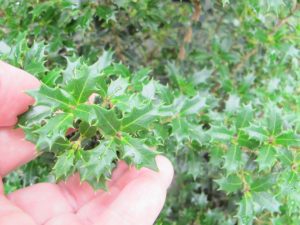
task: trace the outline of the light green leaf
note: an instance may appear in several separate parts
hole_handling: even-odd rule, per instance
[[[222,177],[221,179],[215,180],[218,184],[219,185],[219,189],[224,191],[228,193],[233,193],[241,189],[243,184],[240,178],[236,175],[232,174],[227,177]]]
[[[249,126],[251,121],[252,121],[254,115],[253,110],[251,106],[252,105],[247,105],[240,109],[236,117],[236,128],[238,129],[242,128],[247,127]]]
[[[89,182],[96,188],[102,188],[106,189],[106,182],[111,176],[112,169],[116,166],[113,162],[117,159],[116,146],[109,141],[102,141],[99,145],[92,149],[87,151],[83,151],[82,156],[82,160],[80,160],[76,166],[78,168],[81,178],[81,180],[85,180],[89,181],[93,180],[95,181]]]
[[[273,195],[267,192],[261,192],[259,193],[253,193],[253,201],[256,206],[257,204],[257,206],[261,211],[265,209],[271,212],[271,213],[275,213],[280,211],[279,206],[280,208],[281,203],[277,200],[276,199]]]
[[[71,175],[74,171],[74,162],[75,158],[74,151],[72,151],[68,150],[70,151],[65,151],[63,154],[58,157],[54,167],[53,168],[53,172],[55,176],[56,180],[60,180],[62,178],[64,179]]]
[[[139,169],[143,167],[146,167],[157,171],[158,170],[155,159],[157,152],[155,151],[150,150],[148,146],[147,146],[140,140],[136,138],[134,138],[123,132],[121,142],[123,146],[122,145],[122,149],[121,158],[124,160],[129,164],[133,164],[134,165]]]
[[[144,85],[143,90],[142,88],[142,93],[141,93],[145,98],[150,99],[150,100],[154,98],[155,94],[155,83],[152,79],[148,84]]]
[[[104,134],[112,136],[116,135],[117,132],[120,131],[121,125],[121,121],[118,119],[116,114],[113,109],[109,110],[103,108],[95,105],[93,107],[97,119],[97,123],[96,126],[100,128]]]
[[[157,117],[157,111],[155,107],[150,104],[148,104],[141,108],[134,108],[132,112],[126,114],[122,120],[121,130],[125,132],[131,132],[133,133],[143,129],[147,129],[148,128],[150,123],[154,121]]]
[[[89,73],[90,73],[94,75],[100,75],[101,72],[110,65],[112,64],[113,51],[104,51],[103,53],[94,64],[89,67]]]
[[[256,179],[251,183],[250,188],[251,191],[254,192],[271,191],[271,189],[276,181],[276,176],[274,175],[270,175],[266,176],[263,176]]]
[[[211,136],[212,140],[223,141],[228,141],[232,139],[234,134],[234,132],[227,128],[223,126],[212,126],[212,127],[209,132],[209,133]]]
[[[232,146],[231,146],[225,156],[224,168],[226,169],[229,174],[232,173],[236,172],[242,163],[242,152],[238,145],[234,145]]]
[[[275,143],[280,145],[287,146],[300,146],[300,137],[296,135],[293,131],[288,131],[283,133],[282,133],[278,135],[275,139]]]
[[[91,95],[92,93],[96,93],[98,89],[97,85],[97,81],[101,79],[100,77],[94,76],[88,72],[87,67],[83,67],[80,71],[78,76],[69,81],[65,88],[66,91],[73,96],[77,105],[81,103],[86,102]]]
[[[232,113],[236,111],[239,108],[240,104],[240,98],[236,95],[230,95],[227,101],[226,102],[225,107],[225,111],[228,112]]]
[[[238,213],[237,215],[241,225],[252,225],[252,223],[254,219],[254,212],[253,208],[254,208],[253,202],[253,198],[252,197],[249,193],[245,193],[242,199],[239,203]]]
[[[250,126],[244,129],[246,133],[247,133],[250,138],[258,141],[261,143],[267,140],[268,138],[268,133],[263,127],[254,125],[250,125]]]
[[[282,119],[281,112],[276,106],[270,105],[268,111],[266,119],[267,127],[271,135],[276,135],[280,133],[282,129],[282,123],[283,123]]]
[[[34,133],[39,135],[39,138],[37,142],[37,148],[41,150],[41,146],[46,145],[51,149],[56,140],[60,138],[64,138],[67,130],[68,129],[73,127],[73,121],[74,117],[73,114],[67,113],[61,113],[46,121],[46,124],[40,128],[34,131]]]
[[[108,89],[107,94],[109,98],[112,98],[118,96],[123,95],[128,86],[129,85],[127,80],[121,77],[120,77],[117,79],[112,81],[108,87]]]
[[[28,92],[28,94],[35,98],[36,102],[35,105],[40,106],[45,106],[49,107],[50,111],[55,111],[53,110],[59,109],[69,111],[71,110],[72,106],[76,104],[76,103],[72,96],[67,92],[62,89],[56,88],[51,88],[43,84],[42,84],[39,90],[31,91]]]
[[[259,168],[259,170],[263,170],[270,169],[274,164],[276,160],[276,151],[274,147],[270,145],[266,145],[268,146],[262,146],[258,151],[258,156],[256,160],[258,164]]]

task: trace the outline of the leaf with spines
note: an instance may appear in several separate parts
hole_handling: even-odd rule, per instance
[[[258,164],[259,168],[259,170],[263,170],[270,169],[274,164],[276,160],[276,150],[273,146],[269,145],[265,145],[267,146],[262,146],[258,151],[258,156],[256,160]]]
[[[239,207],[237,216],[239,220],[241,225],[252,225],[252,221],[254,220],[253,200],[253,198],[250,193],[246,192],[239,203]]]
[[[67,151],[63,153],[63,154],[58,157],[54,167],[53,168],[53,172],[55,176],[56,180],[65,179],[73,173],[75,169],[74,166],[74,164],[75,156],[74,151]]]
[[[73,121],[74,117],[73,114],[69,113],[61,113],[46,121],[46,124],[33,132],[39,136],[39,137],[37,141],[37,147],[44,145],[48,146],[50,150],[58,138],[64,138],[68,129],[73,127]]]
[[[92,74],[89,74],[88,69],[88,67],[83,67],[80,71],[78,77],[77,77],[73,79],[68,82],[64,89],[65,90],[70,94],[71,94],[75,101],[76,105],[86,102],[91,95],[91,94],[96,93],[99,89],[97,85],[97,83],[101,78]]]
[[[275,213],[280,211],[280,208],[279,208],[281,204],[280,203],[273,195],[267,192],[261,192],[259,193],[253,193],[253,201],[254,205],[258,205],[257,206],[261,211],[265,209],[272,213]]]
[[[134,108],[131,112],[126,114],[122,119],[121,123],[121,129],[124,133],[125,132],[133,133],[143,129],[147,129],[152,122],[157,118],[158,114],[156,108],[152,104],[148,104],[140,108]]]
[[[282,129],[283,124],[282,120],[281,111],[275,106],[271,106],[273,105],[269,106],[268,113],[266,119],[266,124],[269,131],[272,136],[280,133]]]
[[[218,185],[219,185],[219,189],[224,191],[228,193],[233,193],[241,189],[243,184],[242,181],[237,175],[233,174],[227,177],[223,177],[217,180],[215,180]]]
[[[236,117],[236,124],[235,124],[237,129],[244,128],[249,126],[251,121],[252,121],[254,115],[253,110],[251,106],[252,105],[247,105],[242,108],[241,109],[238,113]]]
[[[300,145],[300,137],[297,135],[292,131],[288,131],[280,134],[275,138],[275,143],[284,146],[295,146],[299,147]]]
[[[157,171],[158,169],[156,163],[155,158],[158,153],[155,151],[150,150],[150,148],[143,143],[143,141],[136,138],[131,137],[130,135],[123,133],[122,136],[121,140],[120,140],[123,146],[122,149],[121,158],[130,164],[131,164],[135,165],[138,169],[144,167],[146,167]]]
[[[250,126],[244,129],[247,134],[248,134],[249,138],[259,141],[261,143],[267,140],[269,135],[267,131],[261,126],[254,125],[250,125]]]
[[[268,175],[270,176],[265,176],[254,179],[250,185],[250,188],[251,192],[255,192],[270,191],[273,186],[274,185],[276,181],[276,177],[273,175]]]
[[[112,136],[116,135],[119,130],[120,132],[121,125],[121,121],[118,119],[116,114],[113,109],[109,110],[106,109],[99,106],[94,105],[93,107],[95,115],[96,115],[97,122],[96,125],[98,127],[102,130],[103,134]]]
[[[242,152],[239,146],[238,145],[234,145],[230,147],[224,158],[225,158],[224,167],[229,174],[236,172],[241,165],[242,163]]]
[[[88,181],[92,180],[97,181],[89,184],[96,185],[94,187],[95,189],[100,187],[106,189],[106,181],[110,178],[112,170],[115,166],[114,161],[117,160],[116,146],[110,141],[104,141],[94,148],[90,150],[82,152],[82,159],[78,161],[76,166],[80,174],[81,180],[88,180]]]
[[[66,111],[70,111],[72,108],[72,106],[76,105],[76,102],[74,98],[67,92],[63,89],[55,88],[51,88],[43,84],[42,84],[39,90],[31,91],[27,92],[36,100],[35,106],[46,106],[52,111],[54,111],[58,109]]]

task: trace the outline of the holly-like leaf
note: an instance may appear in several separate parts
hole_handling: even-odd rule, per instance
[[[236,95],[230,95],[227,101],[226,100],[225,110],[226,112],[230,112],[230,113],[234,112],[239,108],[240,102],[240,98]]]
[[[232,146],[231,146],[225,156],[224,168],[226,169],[229,174],[232,173],[236,172],[242,163],[242,152],[238,145],[234,145]]]
[[[122,135],[121,143],[123,144],[121,158],[130,164],[134,165],[139,169],[143,167],[146,167],[157,171],[158,169],[156,163],[155,158],[158,153],[155,151],[153,151],[140,140],[136,138],[134,138],[124,133]]]
[[[117,160],[116,147],[112,142],[108,141],[104,141],[94,148],[90,150],[82,152],[82,159],[77,163],[77,167],[80,173],[81,180],[87,180],[89,181],[94,180],[94,182],[89,182],[93,185],[97,185],[95,189],[100,187],[106,189],[106,181],[110,178],[112,169],[115,167],[114,161]]]
[[[258,156],[256,160],[258,164],[260,170],[270,169],[274,164],[276,160],[276,150],[273,146],[269,145],[265,146],[262,146],[258,151]]]
[[[40,124],[42,120],[43,120],[48,117],[52,114],[51,110],[49,110],[49,107],[45,106],[37,106],[33,107],[28,111],[21,116],[19,120],[19,125],[24,126],[31,126],[35,124]]]
[[[82,59],[80,58],[78,58],[75,60],[68,58],[66,58],[67,62],[67,66],[63,73],[63,79],[65,83],[66,83],[76,77],[76,70],[80,68],[82,64],[81,63]]]
[[[109,98],[112,98],[118,96],[123,95],[128,86],[128,81],[125,79],[120,77],[117,79],[112,81],[108,87],[107,94]]]
[[[234,134],[235,133],[231,130],[223,126],[214,126],[210,129],[209,133],[211,136],[212,140],[223,141],[228,141],[232,139]]]
[[[246,105],[239,111],[236,117],[236,128],[238,129],[242,128],[247,127],[249,126],[251,121],[252,121],[254,115],[253,110],[251,106],[252,105]]]
[[[104,51],[103,53],[94,64],[89,67],[89,73],[97,75],[100,75],[103,70],[112,64],[113,51]]]
[[[252,196],[248,193],[245,193],[243,197],[239,203],[238,215],[237,213],[237,215],[241,225],[252,225],[252,223],[254,219],[253,201],[253,200]]]
[[[278,158],[283,165],[285,165],[289,166],[293,164],[294,158],[293,154],[290,150],[286,149],[279,149],[278,154]]]
[[[258,141],[261,143],[267,140],[268,138],[268,133],[263,127],[254,125],[250,125],[250,126],[244,129],[246,133],[247,133],[250,138]]]
[[[267,117],[266,119],[267,127],[271,135],[275,135],[281,132],[283,124],[281,115],[281,111],[275,106],[271,106],[273,105],[269,106]]]
[[[270,191],[276,181],[276,177],[273,175],[268,175],[270,176],[266,176],[260,177],[256,179],[251,183],[250,188],[252,192],[259,192],[266,191]]]
[[[80,75],[77,77],[69,81],[65,88],[65,89],[68,93],[72,95],[72,96],[75,100],[76,105],[86,102],[91,94],[97,92],[98,90],[97,81],[101,79],[101,78],[92,74],[89,74],[88,69],[87,67],[83,67],[80,71]]]
[[[173,119],[171,123],[172,129],[172,135],[174,135],[176,139],[179,143],[182,142],[182,141],[190,138],[190,125],[186,119],[187,118],[178,117],[174,119]]]
[[[275,213],[280,211],[279,207],[280,207],[281,204],[280,203],[273,195],[267,192],[262,192],[258,193],[253,193],[253,202],[261,211],[265,209],[272,213]]]
[[[275,138],[275,143],[284,146],[300,146],[300,137],[297,135],[292,131],[288,131],[280,134]]]
[[[194,115],[199,113],[201,109],[205,107],[206,102],[206,98],[203,97],[199,95],[197,95],[192,98],[189,98],[185,99],[184,104],[183,104],[181,109],[180,110],[180,114],[181,116]]]
[[[219,187],[219,189],[224,191],[228,193],[233,193],[241,189],[243,184],[240,178],[236,175],[232,174],[227,177],[223,177],[215,181],[218,183]]]
[[[116,135],[117,132],[120,131],[121,125],[121,121],[118,119],[116,114],[113,109],[109,110],[103,108],[95,105],[93,108],[97,119],[97,123],[96,126],[100,128],[104,134],[113,136]]]
[[[73,121],[74,117],[73,114],[69,113],[61,113],[50,119],[46,121],[46,124],[40,128],[34,131],[34,133],[39,135],[39,137],[37,143],[37,148],[40,149],[42,148],[40,146],[46,145],[51,149],[54,144],[58,138],[64,138],[67,130],[68,129],[73,127]]]
[[[152,104],[148,104],[141,108],[134,108],[130,113],[126,114],[122,120],[121,130],[125,132],[133,133],[143,129],[147,129],[150,123],[154,121],[157,118],[158,114],[156,109]]]
[[[192,98],[188,98],[184,96],[180,96],[175,99],[174,100],[172,104],[164,106],[160,108],[160,115],[165,116],[174,116],[178,115],[182,116],[195,115],[199,113],[201,109],[205,107],[206,102],[206,98],[199,96],[201,95],[197,95]]]
[[[142,93],[141,93],[145,98],[149,99],[153,99],[155,95],[155,83],[152,79],[148,84],[144,85],[143,90],[142,88]]]
[[[74,151],[67,151],[58,157],[54,167],[53,168],[53,172],[57,181],[63,178],[65,179],[66,178],[73,173],[75,168],[74,166],[74,162],[75,158]]]
[[[51,110],[49,111],[54,111],[58,109],[69,111],[73,108],[71,107],[76,104],[76,102],[72,96],[67,92],[62,89],[56,88],[51,88],[43,84],[42,84],[39,90],[31,91],[28,92],[28,94],[35,98],[36,101],[35,105],[38,106],[46,106]]]

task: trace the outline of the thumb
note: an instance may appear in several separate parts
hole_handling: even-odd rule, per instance
[[[0,175],[0,196],[4,194],[4,190],[3,185],[2,178]]]

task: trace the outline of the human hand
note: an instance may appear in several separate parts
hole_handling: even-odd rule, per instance
[[[79,175],[75,174],[66,181],[58,184],[44,183],[34,185],[17,191],[6,196],[3,194],[3,186],[1,182],[1,177],[5,175],[19,166],[35,158],[36,152],[34,145],[25,140],[23,130],[12,128],[17,122],[17,116],[27,110],[28,106],[35,101],[24,93],[25,90],[37,88],[40,84],[34,77],[23,71],[0,61],[0,221],[0,225],[63,225],[67,224],[74,225],[152,225],[161,210],[165,200],[166,191],[171,182],[173,175],[173,168],[169,160],[162,156],[157,156],[157,164],[160,172],[155,172],[145,168],[138,170],[128,167],[124,162],[120,162],[115,170],[109,183],[109,192],[99,191],[95,192],[87,182],[80,183]]]

